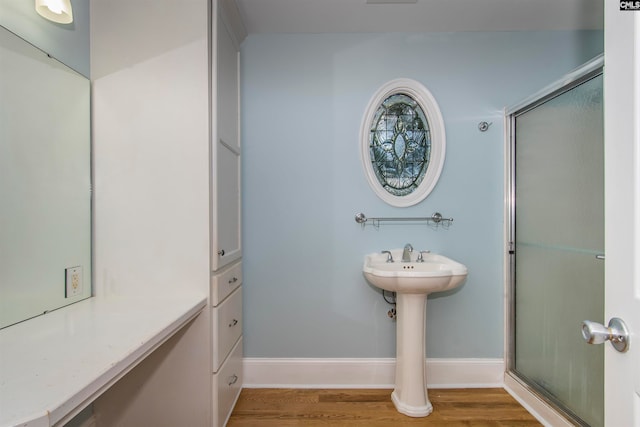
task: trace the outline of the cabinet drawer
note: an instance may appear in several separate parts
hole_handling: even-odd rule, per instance
[[[241,263],[237,263],[211,277],[211,305],[216,306],[221,302],[232,292],[242,284],[242,268]]]
[[[242,288],[240,287],[231,294],[222,304],[212,309],[213,335],[213,371],[217,372],[232,348],[242,334]]]
[[[223,427],[228,420],[237,399],[242,388],[243,381],[242,368],[242,359],[243,351],[242,340],[240,338],[218,373],[213,375],[213,414],[214,426]]]

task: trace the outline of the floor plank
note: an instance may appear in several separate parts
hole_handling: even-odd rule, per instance
[[[385,427],[423,426],[446,427],[460,426],[489,427],[530,427],[542,425],[503,389],[429,389],[429,397],[434,407],[433,413],[427,417],[413,418],[398,413],[390,399],[391,390],[381,389],[243,389],[228,423],[227,427],[354,426]]]

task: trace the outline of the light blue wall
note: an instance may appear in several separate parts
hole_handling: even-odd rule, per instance
[[[0,24],[6,28],[57,59],[86,77],[89,77],[90,69],[89,0],[71,0],[74,18],[71,24],[59,24],[46,20],[36,13],[34,0],[0,0]]]
[[[427,356],[432,357],[491,358],[503,356],[503,108],[516,103],[603,51],[602,32],[499,32],[482,33],[250,35],[242,47],[243,232],[245,357],[393,357],[395,353],[395,323],[386,317],[388,307],[378,290],[368,285],[360,272],[364,254],[412,243],[414,247],[442,253],[466,264],[470,273],[465,285],[447,297],[431,295],[427,307]],[[426,200],[411,208],[392,208],[380,200],[367,185],[359,155],[359,125],[370,98],[384,82],[401,76],[420,80],[438,100],[446,124],[447,156],[440,182]],[[428,216],[437,210],[456,221],[447,229],[416,225],[383,225],[378,229],[356,225],[354,215],[360,211],[369,216]],[[481,120],[494,124],[483,134],[476,127]]]

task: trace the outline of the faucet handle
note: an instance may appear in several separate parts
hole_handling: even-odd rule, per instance
[[[424,262],[423,254],[427,254],[431,252],[428,250],[424,250],[426,251],[420,251],[420,252],[416,261],[417,262]]]
[[[384,254],[385,253],[387,254],[387,258],[386,262],[389,263],[393,263],[394,261],[391,252],[387,250],[380,252]]]

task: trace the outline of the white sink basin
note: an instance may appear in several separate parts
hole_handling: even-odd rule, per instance
[[[464,265],[442,255],[429,253],[423,253],[423,262],[416,261],[418,256],[415,252],[411,254],[412,262],[402,262],[403,249],[390,250],[394,262],[387,262],[388,257],[387,253],[374,253],[366,256],[363,268],[364,275],[370,283],[382,289],[399,293],[422,293],[426,294],[453,289],[462,283],[467,275],[467,269]]]
[[[410,254],[411,262],[402,262],[403,249],[390,250],[394,262],[388,262],[388,253],[375,253],[366,255],[362,273],[370,283],[384,290],[396,292],[397,323],[395,388],[390,398],[399,412],[412,417],[423,417],[428,415],[434,410],[428,396],[425,366],[426,301],[428,293],[450,290],[460,285],[467,276],[467,267],[440,254],[422,253],[422,261],[418,261],[418,254],[414,252]]]

